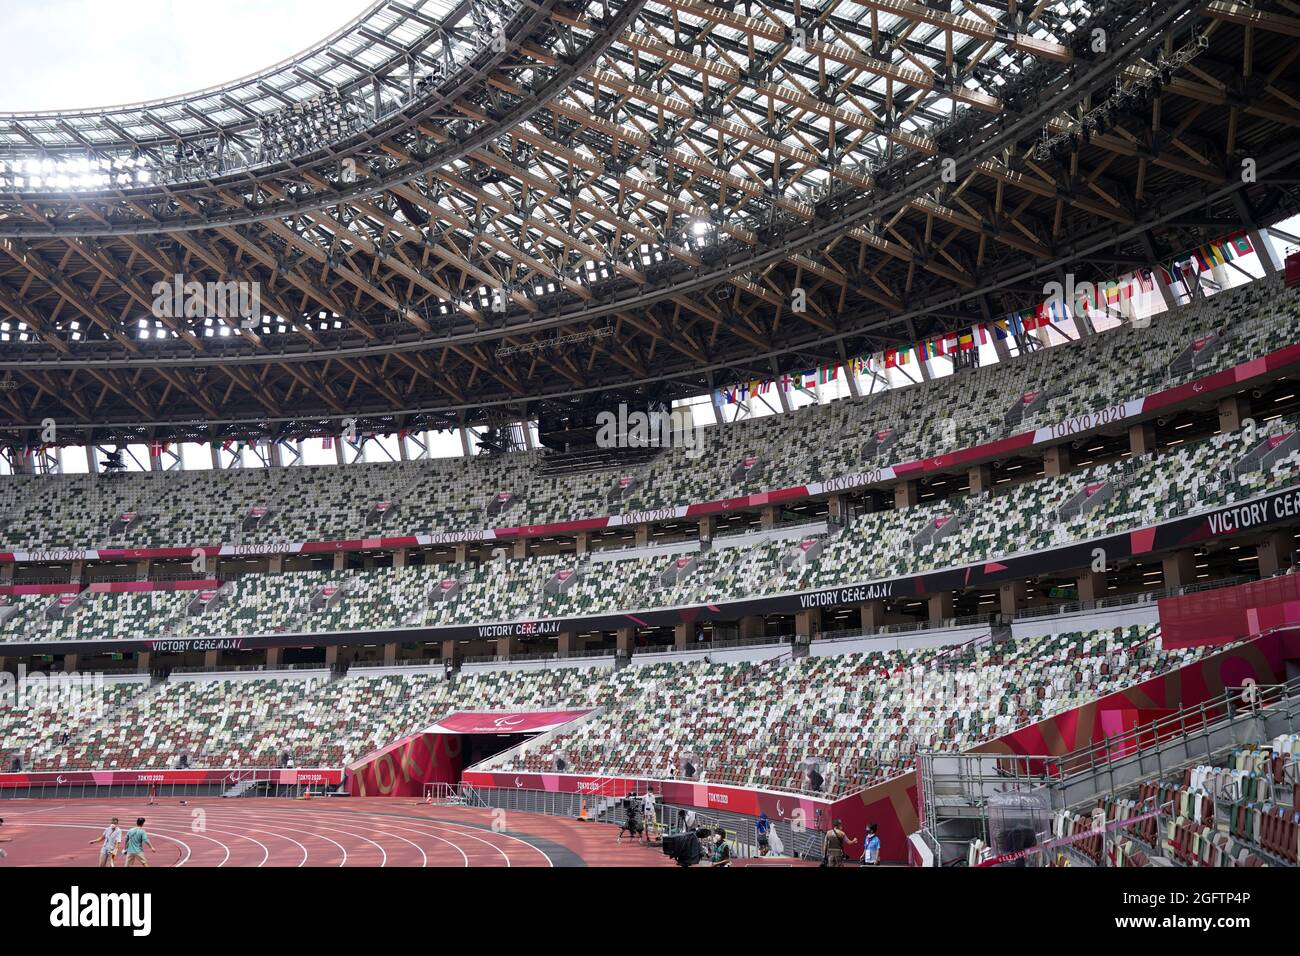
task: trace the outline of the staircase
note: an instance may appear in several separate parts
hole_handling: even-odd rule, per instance
[[[1300,720],[1300,681],[1300,677],[1285,684],[1227,689],[1220,695],[1063,756],[1017,756],[989,753],[920,752],[919,789],[923,800],[924,838],[938,856],[942,846],[964,846],[988,830],[989,801],[1011,792],[1044,794],[1049,812],[1086,809],[1095,806],[1100,798],[1134,787],[1143,780],[1164,778],[1200,764],[1213,763],[1241,747],[1294,731]]]
[[[257,787],[259,782],[250,770],[245,777],[244,772],[237,772],[233,774],[237,779],[235,783],[222,792],[222,798],[236,798],[241,797]]]

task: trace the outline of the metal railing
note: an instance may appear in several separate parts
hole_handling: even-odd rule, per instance
[[[1090,601],[1076,601],[1021,609],[1013,616],[1015,621],[1047,616],[1054,616],[1092,610],[1100,610],[1119,607],[1126,607],[1155,602],[1161,599],[1202,591],[1234,586],[1256,580],[1251,576],[1239,575],[1228,578],[1196,583],[1184,586],[1126,593]]]
[[[1032,775],[1065,782],[1080,776],[1106,772],[1117,763],[1134,759],[1147,751],[1158,751],[1160,745],[1176,740],[1203,740],[1207,759],[1214,755],[1209,743],[1212,730],[1234,723],[1244,716],[1259,716],[1267,711],[1282,715],[1293,731],[1300,710],[1300,676],[1283,684],[1230,687],[1201,703],[1181,708],[1173,713],[1093,743],[1060,757],[1005,757],[1005,764],[1014,774],[1027,769]],[[1162,772],[1157,760],[1157,774]]]
[[[622,799],[627,796],[638,798],[642,796],[637,782],[633,781],[630,789],[621,787],[617,795],[594,793],[564,793],[524,789],[480,787],[461,784],[456,795],[463,804],[476,807],[579,819],[585,810],[587,820],[620,827],[627,821]],[[759,856],[755,817],[670,803],[658,802],[655,806],[655,829],[660,835],[680,831],[677,826],[680,813],[695,813],[695,827],[725,828],[733,857],[742,859]],[[820,859],[824,851],[825,833],[813,826],[797,829],[787,820],[771,820],[779,842],[786,854],[808,859]],[[828,818],[819,825],[830,825]]]

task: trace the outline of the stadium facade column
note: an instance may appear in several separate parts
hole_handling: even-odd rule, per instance
[[[898,509],[914,507],[918,503],[919,486],[915,480],[906,480],[894,485],[894,507]]]
[[[499,659],[508,660],[520,651],[522,646],[517,639],[508,636],[499,638],[496,643],[496,654]]]
[[[1025,601],[1027,593],[1026,585],[1024,579],[1016,579],[1003,582],[999,585],[999,602],[1001,614],[1008,619],[1013,618]]]
[[[928,596],[929,619],[931,623],[938,624],[952,619],[954,615],[954,600],[952,591],[944,591]]]
[[[575,538],[576,555],[583,556],[590,552],[591,540],[591,536],[590,532],[579,532]]]
[[[572,657],[578,649],[578,637],[577,632],[567,631],[559,633],[558,640],[558,656],[562,658]]]
[[[648,545],[650,540],[650,527],[646,524],[640,524],[635,527],[635,542],[636,546],[641,547]]]
[[[1153,422],[1140,422],[1129,427],[1128,431],[1131,454],[1135,457],[1145,456],[1154,453],[1156,446],[1155,427]]]
[[[1220,399],[1218,403],[1218,414],[1220,431],[1226,434],[1240,429],[1243,420],[1250,416],[1250,409],[1249,402],[1244,395],[1232,395]]]
[[[1094,602],[1103,598],[1108,588],[1108,577],[1105,571],[1096,571],[1088,569],[1078,575],[1077,580],[1078,597],[1081,602]]]
[[[865,602],[859,605],[861,627],[865,630],[875,630],[884,626],[885,604],[883,600],[874,600]]]
[[[269,557],[268,565],[270,573],[279,573],[283,571],[284,557],[280,554],[276,554]]]
[[[616,636],[616,652],[619,657],[630,659],[634,652],[635,646],[635,629],[630,627],[625,627],[617,629]]]
[[[1049,478],[1062,476],[1070,470],[1070,449],[1068,445],[1062,444],[1049,447],[1044,455],[1044,476]]]
[[[755,639],[763,636],[765,629],[763,617],[758,615],[749,615],[741,618],[739,622],[739,635],[742,640]]]
[[[1196,578],[1195,559],[1195,552],[1189,549],[1183,549],[1167,555],[1162,560],[1162,567],[1165,588],[1183,587],[1195,583]]]
[[[797,636],[812,639],[822,630],[822,616],[820,607],[797,611],[795,619],[795,631]]]
[[[333,569],[336,571],[343,571],[346,567],[346,552],[339,551],[334,553],[333,562]]]
[[[63,671],[66,673],[72,673],[77,672],[79,660],[79,655],[75,654],[65,654],[63,661]]]
[[[94,446],[93,442],[88,441],[85,447],[88,474],[99,474],[99,468]]]
[[[393,567],[397,569],[406,567],[408,554],[407,549],[400,548],[393,551]]]
[[[2,674],[6,671],[7,660],[4,656],[0,655],[0,674]]]
[[[147,651],[137,653],[137,665],[136,669],[137,673],[149,673],[151,666],[151,653]]]
[[[769,505],[762,507],[760,514],[760,528],[763,530],[771,530],[776,526],[778,513],[778,509],[774,506]]]
[[[1282,530],[1269,533],[1259,544],[1257,549],[1259,574],[1263,577],[1271,576],[1291,566],[1295,550],[1295,538],[1292,530]]]
[[[454,667],[458,667],[461,655],[460,643],[455,640],[449,639],[442,642],[441,657],[444,665],[450,663]]]
[[[147,581],[149,578],[149,574],[151,566],[151,559],[146,558],[139,560],[135,564],[136,581]]]
[[[219,446],[214,443],[209,445],[211,462],[213,471],[220,471],[222,467],[220,456]]]
[[[973,466],[968,470],[969,494],[974,495],[984,494],[992,489],[991,465],[986,463]]]
[[[698,527],[699,531],[699,539],[702,544],[710,544],[716,530],[716,517],[712,515],[708,515],[700,518]]]
[[[528,539],[522,537],[515,540],[513,544],[513,558],[521,560],[527,558]]]
[[[337,666],[338,660],[338,645],[331,645],[326,647],[325,652],[325,665],[332,670]]]
[[[214,669],[218,666],[219,660],[219,652],[215,650],[210,650],[205,652],[204,657],[204,667],[207,669]]]
[[[277,670],[283,665],[283,649],[279,647],[268,647],[266,653],[266,666],[268,670]]]
[[[69,580],[71,582],[79,582],[84,572],[84,561],[74,561],[71,565]]]
[[[391,665],[395,664],[397,659],[398,645],[396,642],[389,642],[383,645],[384,665]]]
[[[847,525],[849,517],[849,508],[847,495],[842,494],[834,494],[829,497],[828,502],[828,513],[831,519],[842,524]]]
[[[683,650],[687,648],[690,638],[690,627],[687,623],[684,622],[674,625],[674,648],[678,650]]]
[[[0,564],[0,582],[8,583],[13,580],[15,569],[15,565],[11,563]]]
[[[463,564],[467,562],[468,545],[464,543],[458,543],[455,547],[455,563],[459,564]]]

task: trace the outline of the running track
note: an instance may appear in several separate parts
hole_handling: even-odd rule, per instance
[[[313,801],[201,798],[182,805],[177,798],[162,799],[151,807],[142,797],[117,800],[0,800],[1,833],[13,840],[0,846],[9,853],[0,866],[97,866],[99,847],[89,845],[117,815],[124,832],[142,815],[157,853],[147,854],[150,866],[223,867],[490,867],[673,866],[660,850],[616,841],[616,829],[609,825],[509,811],[429,805],[410,799],[320,799]]]

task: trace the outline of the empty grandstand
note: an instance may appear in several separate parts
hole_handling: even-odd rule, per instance
[[[1299,10],[1291,0],[1116,2],[554,0],[359,0],[349,23],[273,66],[187,94],[161,89],[122,106],[33,111],[0,101],[0,839],[19,865],[94,865],[88,831],[146,805],[168,866],[826,866],[893,870],[883,898],[931,868],[1077,869],[1172,891],[1192,868],[1225,881],[1296,866],[1300,837],[1300,161]],[[676,897],[647,896],[656,919]]]

